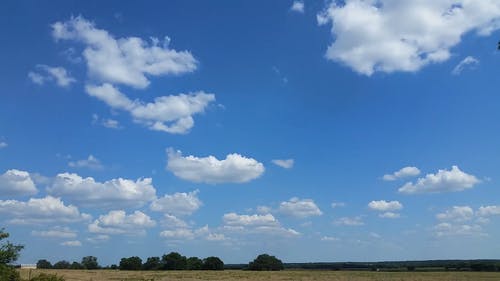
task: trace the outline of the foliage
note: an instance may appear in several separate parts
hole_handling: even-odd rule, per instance
[[[31,278],[31,281],[62,281],[66,280],[64,278],[53,274],[49,274],[41,273],[41,274],[33,278]]]
[[[56,262],[53,266],[54,269],[68,269],[72,266],[71,265],[68,261],[63,260],[61,261]]]
[[[79,263],[74,261],[70,266],[70,269],[79,270],[84,269],[83,265],[82,265]]]
[[[200,258],[196,257],[191,257],[187,259],[187,270],[201,270],[203,265],[203,261]]]
[[[87,256],[82,258],[81,264],[85,269],[89,270],[98,269],[99,267],[99,265],[97,261],[97,258],[93,256]]]
[[[5,281],[19,281],[20,279],[19,273],[13,268],[9,266],[2,264],[0,264],[0,280]]]
[[[40,261],[39,259],[36,265],[37,268],[40,269],[48,269],[52,268],[52,264],[47,260],[45,259],[41,259]]]
[[[205,270],[223,270],[224,268],[224,264],[222,260],[220,258],[212,256],[213,257],[208,257],[205,259],[203,261],[202,269]]]
[[[146,270],[157,270],[161,269],[162,265],[159,257],[148,257],[146,262],[143,265],[143,269]]]
[[[8,264],[13,262],[17,260],[19,256],[20,252],[24,247],[25,246],[19,245],[15,245],[7,241],[7,242],[0,244],[0,264]],[[1,229],[0,230],[0,241],[5,239],[9,237],[9,233],[5,232],[3,228]]]
[[[136,256],[132,256],[134,257],[124,258],[122,258],[119,264],[119,269],[122,270],[140,270],[142,266],[142,259]]]
[[[271,271],[283,270],[284,268],[282,261],[278,259],[274,256],[271,256],[267,254],[261,254],[253,261],[249,263],[249,269],[252,270],[262,271],[265,270],[273,270]]]
[[[163,269],[170,270],[185,270],[187,267],[187,258],[176,252],[172,252],[170,253],[162,256]]]

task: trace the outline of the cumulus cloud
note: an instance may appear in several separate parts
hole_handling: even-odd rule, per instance
[[[283,227],[275,217],[271,214],[257,215],[259,214],[249,215],[241,215],[234,213],[228,213],[223,215],[223,220],[224,224],[223,228],[228,231],[233,232],[237,232],[243,234],[260,234],[277,236],[290,237],[299,236],[300,233],[291,228],[287,228]]]
[[[90,207],[108,208],[125,207],[140,207],[156,198],[156,191],[153,185],[151,178],[142,178],[135,181],[127,179],[118,178],[103,182],[97,182],[91,177],[83,178],[75,173],[61,173],[54,178],[53,182],[47,189],[48,193],[58,196],[63,196],[76,203],[81,206]]]
[[[452,71],[452,74],[455,75],[460,75],[464,69],[469,68],[473,68],[479,64],[479,60],[471,56],[468,56],[465,58],[457,65],[455,67]]]
[[[338,219],[334,221],[334,224],[338,225],[353,226],[360,226],[364,225],[364,222],[363,222],[361,217],[359,216],[355,217],[343,217]]]
[[[74,161],[70,161],[68,164],[69,167],[78,168],[85,168],[93,170],[102,170],[104,167],[100,161],[99,159],[92,155],[90,155],[85,159]]]
[[[489,206],[482,206],[478,209],[477,214],[480,216],[487,216],[500,215],[500,205],[493,205]]]
[[[292,197],[289,201],[281,202],[279,207],[279,211],[284,214],[287,215],[299,218],[305,218],[313,216],[318,216],[322,215],[322,212],[312,199],[300,199],[296,197]]]
[[[480,225],[458,224],[454,224],[445,222],[435,225],[433,229],[434,233],[437,237],[456,236],[488,236],[483,231],[482,227]]]
[[[296,12],[300,13],[304,13],[305,7],[304,2],[302,1],[294,1],[291,7],[290,6],[290,10]]]
[[[168,214],[177,215],[190,215],[196,211],[202,206],[202,202],[197,196],[200,190],[196,190],[188,193],[181,192],[175,193],[171,195],[166,195],[153,201],[150,206],[151,210],[159,212],[163,212]]]
[[[272,163],[278,166],[283,168],[288,169],[292,168],[294,165],[294,159],[275,159],[271,161],[273,162]]]
[[[181,228],[179,229],[169,230],[165,230],[160,233],[160,236],[164,238],[175,240],[189,240],[194,239],[195,235],[193,231],[190,229],[185,228]]]
[[[29,71],[28,76],[33,83],[40,85],[42,85],[49,81],[54,81],[58,86],[63,87],[68,87],[72,83],[76,82],[76,79],[70,76],[66,69],[62,67],[52,67],[45,65],[40,64],[36,66],[37,71]]]
[[[500,28],[500,2],[493,0],[479,1],[460,0],[454,1],[444,0],[400,1],[383,0],[379,1],[363,0],[349,0],[345,1],[332,1],[322,12],[317,15],[318,24],[322,25],[331,23],[331,32],[335,40],[328,48],[326,54],[327,59],[343,63],[357,72],[368,76],[377,71],[388,73],[398,71],[414,72],[429,64],[442,62],[448,60],[450,56],[450,49],[459,44],[464,34],[474,32],[480,36],[487,36]]]
[[[161,222],[162,225],[169,229],[176,229],[183,228],[187,228],[190,226],[184,220],[180,219],[173,215],[167,214],[165,214],[163,219]]]
[[[4,214],[9,218],[8,223],[17,224],[35,224],[58,223],[70,223],[90,220],[91,216],[80,212],[77,207],[70,205],[65,205],[61,199],[50,196],[47,196],[43,198],[32,198],[27,201],[7,200],[0,200],[0,214]]]
[[[73,238],[77,237],[77,232],[67,227],[54,227],[54,228],[47,230],[38,231],[34,230],[31,233],[31,235],[40,237],[55,238]]]
[[[82,243],[80,241],[76,240],[71,240],[73,241],[66,241],[61,243],[60,245],[65,246],[74,247],[78,247],[82,246]]]
[[[368,206],[371,210],[378,211],[393,211],[400,210],[404,207],[403,206],[399,201],[390,201],[381,200],[377,201],[373,201],[369,202]]]
[[[410,177],[416,176],[420,174],[420,170],[416,167],[413,167],[409,166],[407,167],[401,168],[401,169],[397,171],[392,174],[387,174],[383,176],[383,180],[388,181],[394,181],[401,178]]]
[[[456,221],[458,222],[470,220],[474,217],[474,212],[472,208],[468,206],[453,206],[452,208],[447,210],[443,213],[436,214],[436,218],[440,220],[452,221]]]
[[[11,169],[0,175],[0,186],[1,196],[11,196],[30,195],[35,195],[38,191],[33,180],[28,172],[15,169]]]
[[[108,31],[98,28],[91,22],[80,16],[64,22],[55,22],[52,26],[52,36],[57,40],[68,40],[83,43],[84,47],[83,56],[86,62],[90,77],[101,82],[117,83],[139,88],[146,88],[150,82],[147,76],[175,75],[192,72],[197,68],[197,61],[189,51],[176,51],[168,47],[170,40],[166,38],[163,42],[153,37],[149,43],[138,37],[115,38]]]
[[[149,228],[155,226],[156,222],[143,212],[139,211],[135,211],[134,213],[127,215],[124,210],[111,210],[108,214],[102,215],[92,223],[88,225],[88,231],[92,233],[107,234],[113,235],[114,234],[139,235],[145,234],[145,228]]]
[[[265,169],[263,164],[252,158],[248,158],[236,153],[227,155],[225,159],[219,160],[213,156],[203,157],[188,156],[184,157],[181,152],[168,147],[167,152],[168,163],[166,168],[179,178],[190,181],[200,183],[208,183],[212,184],[223,183],[244,183],[256,179],[264,173]]]
[[[194,230],[190,228],[184,227],[173,229],[168,229],[161,232],[160,236],[169,240],[179,241],[186,240],[199,239],[203,239],[209,241],[223,241],[227,239],[224,234],[214,232],[206,225],[202,227]]]
[[[408,182],[397,190],[401,193],[409,194],[424,193],[456,192],[472,188],[475,185],[482,182],[474,176],[461,171],[457,166],[452,166],[452,170],[440,170],[435,174],[428,174],[424,177],[418,179],[416,183]]]
[[[113,108],[129,112],[136,122],[143,124],[152,130],[165,132],[175,134],[186,134],[194,125],[193,115],[203,113],[208,105],[215,100],[215,95],[201,91],[187,94],[172,95],[156,97],[153,102],[145,102],[138,100],[131,100],[112,84],[106,83],[100,85],[86,85],[86,92],[90,95],[102,101]]]

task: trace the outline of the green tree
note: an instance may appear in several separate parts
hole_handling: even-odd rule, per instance
[[[163,264],[162,268],[168,270],[185,270],[187,267],[187,261],[186,257],[176,252],[172,252],[170,253],[162,256],[162,264]]]
[[[98,269],[99,267],[99,265],[97,261],[97,258],[93,256],[87,256],[82,258],[81,264],[85,269],[89,270]]]
[[[5,242],[0,244],[0,264],[5,264],[3,265],[9,264],[17,260],[20,254],[20,251],[25,247],[21,245],[15,245],[11,243],[8,241]],[[9,237],[9,233],[5,232],[3,227],[1,230],[0,228],[0,241],[1,241]]]
[[[224,268],[224,264],[222,260],[220,258],[212,256],[213,257],[208,257],[203,260],[203,264],[202,269],[205,270],[223,270]]]
[[[134,257],[124,258],[122,258],[119,264],[119,269],[122,270],[140,270],[142,266],[142,259],[136,256],[132,256]]]
[[[53,266],[54,269],[69,269],[71,265],[68,261],[63,260],[61,261],[56,262]]]
[[[79,263],[75,261],[70,265],[70,269],[78,270],[83,269],[85,268]]]
[[[48,269],[52,268],[52,264],[47,260],[43,259],[40,260],[39,259],[36,265],[38,269]]]
[[[261,271],[265,270],[269,271],[270,270],[274,271],[279,270],[283,270],[284,268],[282,261],[275,257],[276,256],[271,256],[267,254],[261,254],[253,261],[249,263],[249,269],[252,270],[256,270]]]
[[[201,270],[203,265],[203,261],[200,258],[196,257],[191,257],[187,259],[187,269],[190,270]]]
[[[157,270],[161,269],[162,265],[159,257],[148,257],[146,262],[143,265],[143,269],[146,270]]]

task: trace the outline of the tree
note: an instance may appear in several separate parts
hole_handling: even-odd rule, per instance
[[[252,270],[259,270],[257,271],[270,270],[274,271],[279,270],[283,270],[284,268],[282,261],[278,259],[274,256],[271,256],[267,254],[261,254],[253,261],[249,263],[249,269]]]
[[[42,259],[38,261],[36,265],[38,269],[48,269],[52,268],[52,264],[48,261],[44,259]]]
[[[207,257],[207,258],[203,260],[203,264],[202,269],[205,270],[223,270],[224,268],[224,264],[222,260],[220,258],[212,256],[213,257]]]
[[[190,270],[201,270],[203,265],[203,261],[200,258],[196,257],[191,257],[187,259],[187,269]]]
[[[162,257],[162,261],[163,265],[162,268],[168,270],[185,270],[187,267],[187,260],[185,256],[183,256],[176,252],[172,252],[167,255],[163,255]]]
[[[119,265],[119,269],[122,270],[140,270],[142,266],[142,259],[136,256],[132,256],[134,257],[124,258],[122,258]]]
[[[56,262],[53,266],[54,269],[69,269],[71,265],[68,261],[63,260],[61,261]]]
[[[80,270],[78,269],[84,269],[84,267],[79,263],[75,261],[71,264],[70,269]]]
[[[93,256],[87,256],[82,258],[81,264],[85,269],[89,270],[98,269],[99,267],[99,265],[97,261],[97,258]]]
[[[148,257],[146,262],[143,265],[143,269],[146,270],[160,270],[162,265],[159,257]]]
[[[20,254],[20,251],[25,247],[21,245],[15,245],[7,241],[7,242],[0,244],[0,264],[6,265],[11,263],[17,260]],[[9,237],[9,233],[5,232],[3,227],[1,230],[0,228],[0,241],[5,239]]]

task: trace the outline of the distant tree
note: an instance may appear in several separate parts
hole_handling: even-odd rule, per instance
[[[162,268],[168,270],[185,270],[187,267],[187,260],[185,256],[183,256],[176,252],[172,252],[170,253],[162,256],[162,264],[163,264]]]
[[[85,268],[79,263],[75,261],[70,265],[70,269],[78,270],[83,269]]]
[[[72,266],[71,265],[68,261],[63,260],[61,261],[56,262],[53,266],[54,269],[68,269]]]
[[[196,257],[191,257],[187,259],[187,269],[190,270],[201,270],[203,265],[203,261],[200,258]]]
[[[48,269],[52,268],[52,264],[47,260],[45,259],[41,259],[40,261],[39,259],[36,265],[38,269]]]
[[[271,256],[267,254],[261,254],[253,261],[249,263],[249,269],[252,270],[262,271],[265,270],[269,271],[270,270],[275,271],[279,270],[283,270],[284,268],[282,261],[278,259],[274,256]]]
[[[159,257],[148,257],[146,261],[142,266],[144,270],[157,270],[161,269],[162,265],[161,261]]]
[[[136,256],[132,256],[134,257],[124,258],[122,258],[119,264],[119,269],[122,270],[140,270],[142,266],[142,259]]]
[[[99,265],[97,261],[97,258],[93,256],[87,256],[82,258],[81,264],[85,269],[89,270],[98,269],[99,267]]]
[[[114,270],[118,269],[118,266],[116,264],[112,264],[110,267],[110,269]]]
[[[415,266],[407,266],[407,270],[410,271],[415,271]]]
[[[224,268],[224,264],[222,260],[220,258],[212,256],[213,257],[208,257],[203,260],[202,270],[223,270]]]

